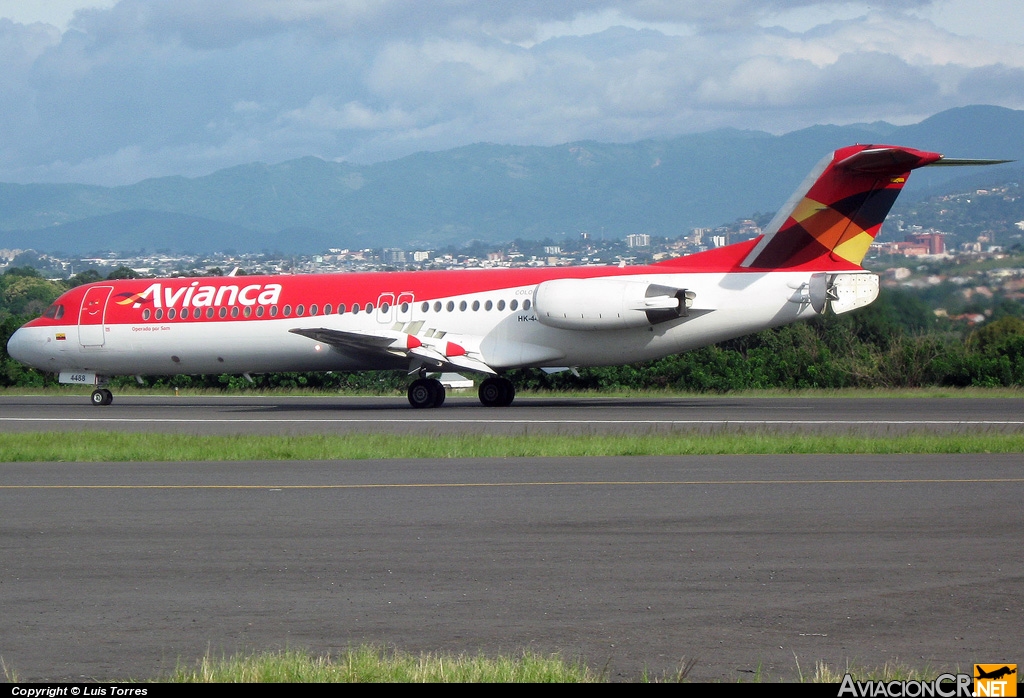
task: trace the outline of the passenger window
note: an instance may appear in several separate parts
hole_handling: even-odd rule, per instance
[[[278,309],[276,305],[270,307],[270,316],[272,317],[276,317],[278,313]]]
[[[493,304],[491,300],[487,300],[485,303],[485,310],[488,311],[492,310],[493,306]]]
[[[316,316],[318,308],[315,304],[310,306],[309,313],[312,316]]]
[[[480,308],[480,302],[477,300],[475,300],[472,305],[472,310],[477,312]]]
[[[149,320],[150,318],[150,311],[147,307],[146,309],[144,309],[142,314],[143,320]]]
[[[446,308],[448,312],[452,312],[454,309],[455,305],[453,301],[449,301],[446,306]]]
[[[503,299],[498,301],[497,306],[497,310],[502,311],[505,309],[505,302]]]
[[[366,312],[368,313],[372,313],[374,308],[373,304],[369,302],[366,306]]]
[[[523,309],[525,310],[529,310],[531,306],[531,301],[527,299],[527,300],[524,301],[523,305]]]
[[[359,303],[355,303],[352,307],[352,313],[357,315],[360,311],[360,305]]]
[[[218,312],[219,318],[223,319],[224,318],[226,317],[227,313],[227,308],[225,307],[221,307]]]
[[[332,305],[327,303],[324,307],[324,314],[329,316],[332,312]]]
[[[510,302],[509,307],[511,311],[516,311],[518,307],[518,301],[514,299]]]
[[[304,305],[300,304],[296,309],[296,315],[301,317],[304,313]]]
[[[283,308],[283,316],[288,318],[291,314],[291,308],[290,304],[286,304]]]
[[[237,318],[239,315],[239,310],[238,306],[233,306],[231,310],[231,314],[232,318]]]
[[[256,313],[257,317],[263,317],[265,311],[263,306],[258,306],[256,310]]]
[[[169,308],[167,314],[169,320],[175,319],[175,314],[176,312],[174,308]],[[183,310],[182,313],[182,318],[187,318],[187,311]]]
[[[440,312],[442,308],[442,305],[440,301],[436,301],[434,304],[433,308],[435,312]]]
[[[214,309],[213,307],[209,307],[206,312],[206,317],[209,318],[213,318],[214,316]]]
[[[346,310],[346,305],[343,303],[338,305],[338,314],[341,315],[345,314]]]
[[[246,318],[250,318],[252,314],[252,307],[250,306],[245,306],[244,310],[243,311],[243,316]]]

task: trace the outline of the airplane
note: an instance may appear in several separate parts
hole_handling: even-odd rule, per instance
[[[998,164],[1005,160],[951,159],[937,153],[890,145],[852,145],[825,156],[758,238],[648,265],[186,278],[134,279],[95,282],[66,291],[42,315],[16,330],[8,342],[8,355],[38,370],[57,373],[59,382],[93,386],[92,404],[111,405],[110,377],[119,375],[240,374],[275,372],[400,369],[415,377],[408,389],[408,402],[415,408],[440,407],[446,390],[430,373],[454,370],[486,375],[477,392],[482,405],[494,407],[511,405],[516,387],[503,373],[520,368],[558,369],[622,364],[655,359],[826,313],[845,313],[870,304],[878,296],[879,278],[860,265],[912,170],[926,166]]]
[[[1016,668],[1011,669],[1009,666],[1005,665],[990,672],[983,671],[978,665],[976,665],[977,675],[973,678],[980,679],[991,679],[998,680],[1010,675],[1017,673]]]

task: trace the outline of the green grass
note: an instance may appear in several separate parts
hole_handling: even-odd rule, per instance
[[[580,663],[569,663],[557,656],[546,657],[526,652],[520,656],[489,658],[482,655],[423,654],[417,655],[396,651],[386,651],[376,646],[362,646],[349,649],[336,657],[313,656],[303,651],[290,650],[223,658],[204,657],[196,667],[178,667],[174,673],[159,680],[180,683],[356,683],[374,682],[407,683],[594,683],[604,679]]]
[[[557,655],[544,656],[527,651],[517,656],[500,655],[492,658],[481,654],[422,653],[418,655],[373,645],[363,645],[349,648],[336,656],[315,656],[304,650],[291,650],[259,652],[220,658],[208,655],[191,665],[179,664],[171,674],[157,677],[157,681],[175,683],[598,683],[609,681],[606,673],[593,671],[580,660],[570,662]],[[896,660],[874,668],[851,666],[837,669],[823,661],[816,661],[813,672],[805,674],[796,658],[797,677],[801,683],[839,684],[847,672],[856,681],[933,681],[941,672],[929,668],[919,669]],[[676,672],[657,676],[645,671],[636,679],[643,683],[686,682],[697,663],[693,659],[681,661]],[[17,684],[19,675],[0,660],[3,681]],[[759,671],[753,678],[753,683],[766,683],[774,681]]]
[[[816,662],[814,671],[809,677],[805,677],[801,671],[798,662],[797,667],[801,682],[840,684],[848,672],[855,681],[879,681],[883,682],[896,681],[933,681],[943,672],[927,668],[917,669],[897,660],[885,663],[882,667],[866,668],[848,666],[839,670],[822,661]]]
[[[567,662],[558,655],[546,656],[525,652],[520,656],[501,656],[490,658],[483,655],[424,653],[417,655],[399,651],[389,651],[375,645],[365,645],[348,649],[337,656],[315,656],[305,651],[289,650],[216,658],[208,655],[192,666],[179,666],[171,675],[160,677],[159,681],[179,683],[553,683],[597,683],[608,681],[607,674],[589,669],[581,661]],[[838,669],[822,661],[815,662],[813,673],[804,674],[797,659],[796,668],[799,682],[839,684],[847,672],[856,681],[933,681],[941,672],[927,668],[918,669],[896,660],[874,668],[850,666]],[[697,663],[683,660],[676,672],[656,677],[645,671],[637,679],[641,683],[686,682]],[[754,678],[754,683],[767,683],[774,680],[759,672]]]
[[[140,434],[109,432],[78,432],[72,435],[56,432],[0,433],[0,461],[21,461],[140,461],[325,460],[354,459],[540,457],[663,456],[734,454],[930,454],[953,453],[1024,453],[1024,434],[981,433],[951,434],[918,433],[878,437],[849,434],[784,434],[756,431],[747,433],[710,433],[688,432],[640,435],[527,435],[513,436],[421,434],[417,435],[368,434],[283,436],[202,436],[178,434]]]

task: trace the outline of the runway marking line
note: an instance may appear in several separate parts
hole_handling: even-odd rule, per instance
[[[29,489],[50,490],[73,489],[176,490],[180,489],[211,490],[311,490],[433,488],[512,487],[579,486],[682,486],[739,485],[889,484],[1024,484],[1024,478],[926,479],[809,480],[755,480],[681,481],[558,481],[471,483],[376,483],[320,485],[88,485],[0,485],[0,490],[25,490]]]

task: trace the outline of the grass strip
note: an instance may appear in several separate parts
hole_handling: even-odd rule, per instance
[[[880,437],[848,434],[698,433],[631,435],[523,435],[515,436],[422,434],[418,435],[365,434],[284,436],[204,436],[173,434],[140,434],[113,432],[32,432],[0,434],[0,461],[13,462],[40,461],[60,462],[131,461],[344,460],[431,458],[663,456],[746,454],[755,455],[813,454],[879,454],[1024,453],[1024,434],[984,433],[960,434],[912,433]]]
[[[348,683],[356,682],[423,683],[587,683],[601,681],[600,677],[580,663],[568,663],[557,656],[545,657],[527,652],[517,657],[488,658],[482,655],[423,654],[417,655],[367,645],[349,649],[336,657],[313,656],[304,651],[289,650],[217,659],[206,656],[194,667],[180,667],[163,681],[182,683]]]
[[[371,644],[364,644],[344,650],[336,656],[312,654],[304,650],[267,651],[220,657],[208,655],[190,665],[180,663],[172,673],[158,677],[157,681],[168,683],[426,683],[601,683],[609,680],[605,671],[598,673],[587,667],[581,660],[567,662],[558,655],[543,656],[527,651],[515,656],[503,655],[491,658],[481,654],[423,653],[416,655]],[[855,681],[932,681],[942,672],[929,668],[917,668],[896,660],[874,668],[855,666],[835,667],[821,660],[814,663],[814,670],[804,673],[798,658],[794,656],[799,683],[839,684],[848,672]],[[644,683],[684,682],[688,680],[699,661],[683,658],[674,672],[654,676],[645,669],[636,680]],[[0,657],[0,680],[12,683],[22,682],[17,672],[7,666]],[[774,677],[766,676],[759,668],[749,681],[759,683],[774,681]],[[121,684],[135,681],[116,680]]]
[[[348,648],[336,656],[316,656],[302,650],[253,653],[219,658],[208,655],[192,666],[179,665],[173,673],[157,680],[174,683],[523,683],[603,683],[609,680],[605,672],[595,672],[580,661],[567,662],[558,655],[543,656],[527,651],[518,656],[499,655],[493,658],[478,654],[422,653],[418,655],[371,645]],[[855,681],[932,681],[942,672],[936,670],[915,668],[896,660],[874,668],[849,666],[838,668],[819,660],[810,673],[804,673],[797,658],[796,667],[799,683],[839,684],[848,672]],[[643,683],[686,682],[699,662],[682,660],[675,672],[658,676],[645,671],[636,679]],[[774,679],[759,672],[751,679],[756,683],[770,682]]]

